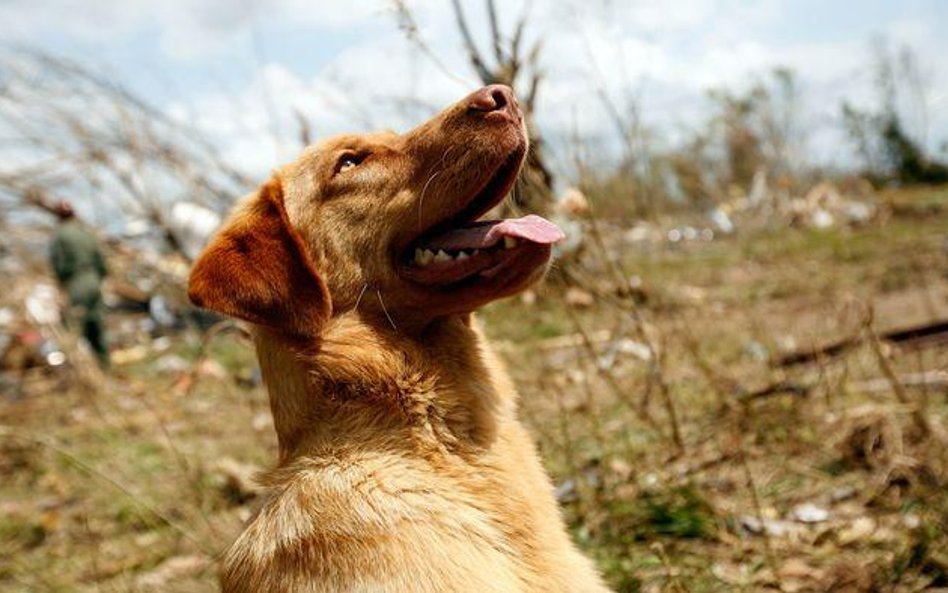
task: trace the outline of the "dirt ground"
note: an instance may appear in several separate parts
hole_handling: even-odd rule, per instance
[[[888,330],[948,319],[948,191],[931,189],[887,194],[888,215],[857,228],[759,230],[707,242],[646,247],[617,238],[605,252],[590,248],[570,270],[558,270],[534,295],[493,304],[480,315],[521,389],[523,417],[539,442],[575,539],[592,555],[617,591],[916,591],[948,587],[948,422],[948,348],[933,341],[892,344],[881,338]],[[0,591],[214,591],[215,561],[260,499],[250,476],[275,459],[275,441],[264,390],[255,380],[253,351],[238,331],[228,331],[204,341],[196,331],[184,331],[123,360],[97,389],[83,389],[65,373],[30,372],[17,396],[3,392],[0,412]],[[782,355],[839,340],[852,341],[846,352],[787,368],[775,363]]]

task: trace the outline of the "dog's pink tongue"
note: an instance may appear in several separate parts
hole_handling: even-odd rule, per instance
[[[506,237],[511,237],[545,245],[552,244],[566,237],[557,225],[537,215],[531,214],[521,218],[477,223],[471,226],[455,229],[442,234],[427,242],[428,246],[441,249],[455,250],[464,249],[481,249],[491,247]]]

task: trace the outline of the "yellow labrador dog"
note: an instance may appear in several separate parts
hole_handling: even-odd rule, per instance
[[[545,273],[553,244],[563,236],[555,225],[538,216],[496,221],[479,221],[511,188],[529,147],[521,111],[510,88],[492,85],[479,90],[405,135],[386,133],[336,137],[309,148],[294,162],[284,167],[238,208],[195,263],[188,291],[195,304],[251,322],[279,440],[279,464],[263,478],[269,493],[263,506],[227,552],[220,575],[224,592],[550,593],[607,591],[593,565],[571,544],[535,448],[517,417],[517,394],[471,316],[484,303],[522,291]]]

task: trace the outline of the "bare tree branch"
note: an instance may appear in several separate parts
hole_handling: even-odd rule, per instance
[[[466,49],[468,56],[473,68],[484,84],[491,84],[496,82],[494,75],[486,65],[475,43],[459,0],[452,0],[452,6],[455,14],[457,25]]]
[[[534,72],[526,95],[525,102],[527,109],[531,112],[535,110],[536,100],[539,87],[542,80],[542,75],[538,72]]]
[[[254,183],[249,177],[226,164],[216,150],[199,132],[174,120],[121,87],[72,61],[29,48],[5,48],[0,50],[0,70],[4,84],[0,102],[0,204],[47,208],[53,199],[65,198],[89,206],[88,212],[110,213],[97,221],[114,225],[127,217],[145,217],[173,248],[177,249],[169,224],[170,205],[184,200],[222,213]]]
[[[505,58],[502,43],[497,14],[495,0],[485,0],[488,14],[491,33],[492,44],[495,57],[498,64],[505,63]]]
[[[448,77],[462,84],[467,87],[471,83],[463,78],[450,71],[450,70],[425,41],[420,34],[418,27],[413,14],[406,4],[404,0],[392,0],[392,4],[395,14],[398,27],[406,36],[422,53],[430,59],[432,63]]]

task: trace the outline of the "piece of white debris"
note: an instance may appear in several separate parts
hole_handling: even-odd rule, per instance
[[[819,523],[827,521],[830,515],[829,511],[812,503],[803,503],[794,507],[791,511],[790,518],[802,523]]]

